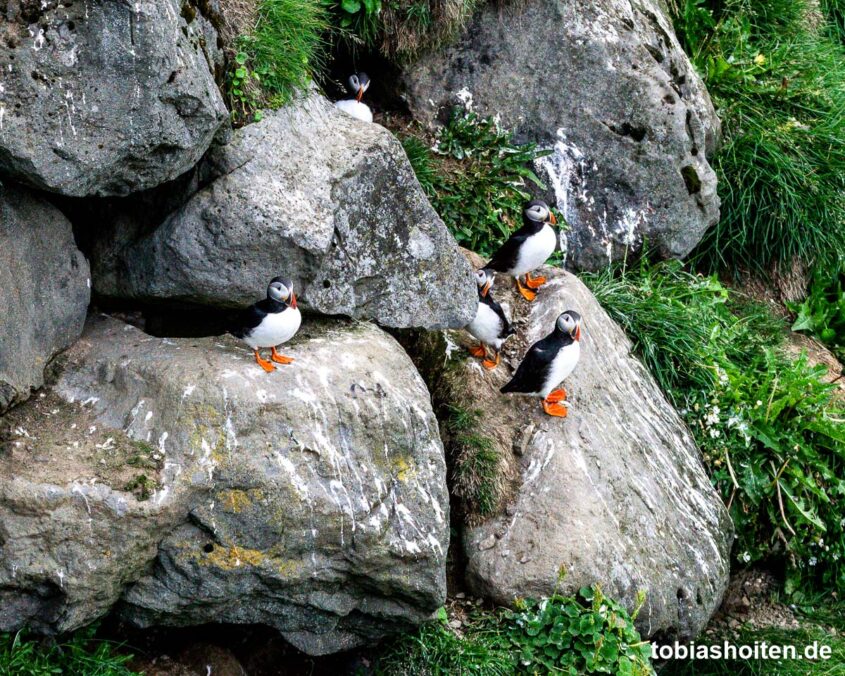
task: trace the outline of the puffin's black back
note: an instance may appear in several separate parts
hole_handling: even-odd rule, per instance
[[[268,297],[252,305],[241,312],[229,331],[233,335],[239,338],[243,338],[251,333],[266,318],[268,314],[275,314],[283,312],[288,306],[287,302],[277,301]]]
[[[506,272],[514,267],[519,256],[519,250],[526,240],[531,236],[537,233],[544,227],[545,223],[532,221],[524,217],[524,224],[515,232],[508,239],[493,256],[485,268],[500,272]]]
[[[501,388],[502,393],[514,392],[531,393],[539,391],[549,376],[552,363],[561,349],[574,342],[573,338],[567,333],[556,328],[553,332],[531,346],[519,366],[511,381]]]

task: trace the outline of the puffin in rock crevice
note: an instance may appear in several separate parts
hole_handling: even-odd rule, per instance
[[[545,276],[532,277],[531,272],[544,264],[557,247],[558,234],[553,226],[558,222],[548,205],[543,200],[535,200],[528,203],[523,210],[523,226],[515,232],[510,237],[494,255],[485,268],[510,275],[515,278],[518,291],[527,301],[533,301],[536,297],[536,290],[546,282]],[[525,275],[525,286],[520,281],[521,275]]]
[[[253,349],[256,362],[268,373],[276,369],[271,361],[281,364],[291,364],[295,359],[277,353],[276,347],[290,340],[297,332],[301,324],[301,315],[291,281],[281,277],[274,277],[268,286],[266,298],[254,304],[242,312],[231,333],[242,340]],[[271,348],[270,361],[264,359],[260,356],[260,348]]]
[[[479,345],[469,350],[474,357],[483,358],[482,365],[488,369],[494,369],[500,362],[500,350],[502,345],[507,338],[515,333],[500,304],[494,300],[490,292],[493,282],[492,276],[482,269],[475,272],[478,291],[478,305],[475,317],[470,324],[465,327],[468,332],[480,341]],[[488,346],[493,349],[493,360],[488,355]]]
[[[365,104],[361,102],[364,94],[370,86],[370,80],[365,72],[351,74],[347,83],[348,91],[356,98],[340,100],[335,103],[336,107],[359,120],[370,123],[373,123],[373,115],[371,109]]]
[[[524,357],[512,379],[499,390],[503,393],[515,393],[542,398],[543,409],[548,415],[565,418],[569,409],[562,402],[568,397],[564,388],[554,389],[572,373],[580,357],[581,317],[577,312],[570,310],[561,314],[556,321],[554,330],[547,336],[532,345]]]

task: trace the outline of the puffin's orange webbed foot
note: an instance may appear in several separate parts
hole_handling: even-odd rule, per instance
[[[265,372],[269,373],[274,371],[276,367],[270,362],[262,358],[258,350],[254,350],[255,359],[256,363],[263,368]]]
[[[271,360],[277,363],[282,364],[289,364],[293,362],[295,358],[293,358],[278,354],[274,346],[271,350]]]
[[[523,286],[518,277],[517,276],[516,281],[517,288],[519,292],[527,301],[532,302],[536,299],[536,294],[537,293]]]
[[[494,354],[496,358],[492,360],[487,358],[482,361],[482,366],[488,369],[493,369],[497,367],[500,362],[500,354],[497,350]]]
[[[472,356],[481,358],[482,357],[486,358],[487,354],[486,349],[483,344],[478,344],[480,345],[470,348],[469,347],[469,351]]]
[[[525,275],[525,285],[530,289],[538,289],[547,282],[546,278],[543,276],[532,277],[530,272]]]
[[[565,418],[568,414],[568,409],[565,405],[544,400],[542,403],[545,413],[551,416]]]
[[[561,388],[551,392],[546,398],[545,401],[552,403],[557,403],[566,400],[567,396],[565,389]]]

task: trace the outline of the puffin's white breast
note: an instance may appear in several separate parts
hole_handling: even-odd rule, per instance
[[[366,105],[354,99],[349,99],[345,100],[340,100],[335,103],[335,106],[339,109],[355,118],[369,123],[373,123],[373,116],[370,108]]]
[[[572,373],[580,357],[580,341],[575,341],[560,350],[553,361],[547,378],[539,394],[544,398]]]
[[[546,223],[539,232],[527,238],[520,248],[516,264],[511,272],[515,275],[521,275],[536,269],[543,265],[555,250],[557,243],[557,238],[554,229]]]
[[[492,346],[498,349],[501,345],[502,341],[499,337],[501,326],[501,318],[485,303],[479,302],[477,311],[474,319],[466,328],[468,332],[482,342]]]
[[[299,309],[289,307],[280,313],[268,314],[258,326],[254,328],[250,334],[243,339],[253,349],[264,347],[275,347],[290,340],[297,332],[301,324],[301,314]]]

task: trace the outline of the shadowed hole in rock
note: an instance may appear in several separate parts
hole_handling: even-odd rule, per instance
[[[206,553],[212,553],[214,550],[214,546],[212,543],[208,543],[204,545],[203,550]]]
[[[681,174],[684,180],[687,190],[690,195],[697,194],[700,192],[702,183],[695,168],[691,165],[687,165],[681,168]]]
[[[324,280],[322,284],[323,288],[327,289],[331,287],[331,283],[330,280],[326,279],[328,280]]]

